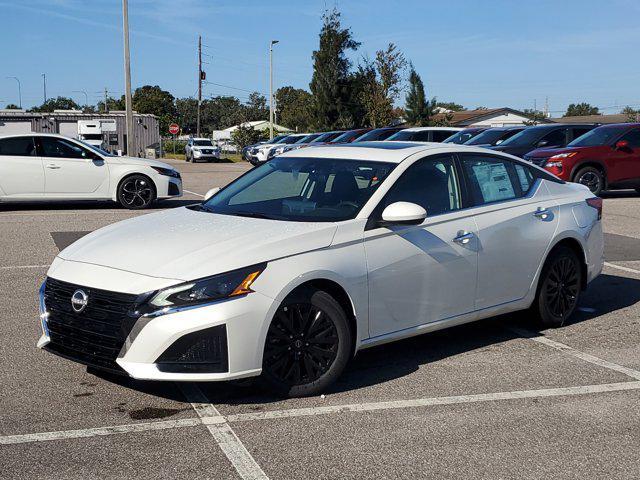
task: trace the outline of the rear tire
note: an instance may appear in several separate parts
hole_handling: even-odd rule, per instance
[[[605,177],[603,172],[597,168],[589,166],[579,170],[574,177],[574,182],[587,186],[594,195],[599,196],[605,185]]]
[[[299,397],[319,394],[338,379],[350,359],[352,335],[345,312],[338,302],[326,292],[312,288],[306,288],[287,297],[279,307],[268,330],[263,357],[262,379],[268,388],[280,395],[288,397]]]
[[[543,327],[562,327],[566,321],[574,312],[577,306],[581,289],[582,275],[582,265],[575,252],[567,247],[559,246],[551,252],[544,265],[539,279],[536,297],[532,306]]]
[[[127,209],[135,210],[148,208],[156,199],[156,190],[152,180],[141,174],[134,174],[123,179],[118,187],[117,194],[117,200],[120,205]]]

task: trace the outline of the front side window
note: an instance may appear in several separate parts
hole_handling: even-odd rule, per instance
[[[579,127],[571,129],[573,130],[573,139],[576,139],[580,137],[588,132],[593,128],[590,127]]]
[[[461,201],[459,185],[453,160],[448,156],[435,158],[429,158],[417,161],[406,170],[394,184],[376,209],[376,214],[380,215],[386,206],[400,201],[418,204],[426,210],[429,217],[461,209]]]
[[[555,130],[546,135],[539,141],[537,145],[543,147],[564,146],[566,142],[566,129],[558,129],[560,130]]]
[[[88,158],[90,155],[86,150],[74,142],[55,137],[39,137],[40,144],[42,149],[42,156],[46,157],[61,158]]]
[[[451,131],[441,130],[434,130],[436,131],[432,131],[432,141],[435,142],[442,142],[448,138],[451,134]]]
[[[235,181],[202,205],[202,209],[213,213],[293,221],[326,222],[341,221],[354,218],[366,202],[395,165],[390,163],[370,161],[320,158],[277,157],[271,161],[253,169]]]
[[[513,163],[508,160],[480,155],[467,154],[463,156],[462,162],[468,181],[469,192],[475,206],[514,199],[524,195],[523,190],[517,182],[527,187],[527,182],[532,183],[533,179],[527,180],[527,172],[516,173]]]
[[[211,140],[194,140],[193,143],[193,145],[198,146],[207,146],[212,147],[213,145]]]
[[[0,139],[0,156],[35,156],[36,154],[34,141],[33,137],[28,137],[17,137]]]
[[[591,130],[567,145],[570,147],[584,147],[606,145],[610,144],[624,132],[626,127],[614,125],[608,125],[606,126],[602,126]]]

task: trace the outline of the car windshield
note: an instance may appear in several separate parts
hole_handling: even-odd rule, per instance
[[[594,146],[607,145],[613,142],[614,139],[621,135],[626,131],[627,127],[607,126],[593,129],[569,143],[567,147],[581,147]]]
[[[394,141],[410,141],[416,135],[417,131],[408,130],[404,130],[396,133],[388,137],[387,140]]]
[[[510,138],[504,141],[501,145],[506,146],[522,146],[533,145],[545,135],[553,130],[547,127],[532,127],[524,130]]]
[[[392,163],[369,161],[321,158],[277,157],[271,161],[253,169],[230,184],[217,194],[200,206],[201,210],[220,214],[303,222],[336,222],[354,218],[383,180],[396,165]]]
[[[288,144],[292,144],[296,143],[303,138],[304,138],[304,136],[296,135],[291,135],[287,137],[280,142],[277,143]]]
[[[462,144],[466,142],[479,134],[483,130],[477,130],[465,130],[455,133],[442,142],[445,143]]]
[[[265,142],[271,144],[275,144],[279,143],[289,136],[287,135],[277,135],[279,136],[275,136],[272,140]]]
[[[319,133],[315,134],[310,134],[302,138],[296,142],[294,143],[299,144],[304,144],[309,143],[316,140],[316,139],[322,134]]]
[[[113,157],[114,155],[106,151],[99,147],[88,143],[82,140],[76,140],[89,149],[103,156],[106,156]]]
[[[193,143],[194,146],[207,146],[212,147],[213,145],[211,140],[194,140]]]
[[[385,140],[397,132],[399,131],[395,129],[377,129],[369,132],[357,138],[356,142]]]
[[[517,131],[506,130],[502,129],[490,129],[483,131],[474,137],[469,140],[465,142],[465,145],[495,145],[498,141],[502,139],[510,133],[514,132],[513,135],[517,134]]]
[[[364,134],[366,132],[362,131],[348,131],[341,134],[329,142],[332,143],[347,143],[360,136]]]

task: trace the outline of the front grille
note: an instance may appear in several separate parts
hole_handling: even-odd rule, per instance
[[[45,284],[44,299],[48,314],[47,321],[51,342],[44,347],[53,353],[84,364],[121,373],[125,373],[115,362],[115,361],[136,318],[128,315],[136,303],[137,295],[120,293],[75,285],[48,277]],[[88,295],[88,301],[83,311],[77,314],[72,308],[71,297],[77,289],[81,289]]]
[[[175,196],[180,194],[179,188],[178,185],[172,182],[169,182],[168,191],[168,195],[170,195]]]

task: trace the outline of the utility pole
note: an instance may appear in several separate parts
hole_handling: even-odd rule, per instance
[[[200,138],[200,120],[201,112],[202,90],[203,73],[202,68],[202,46],[201,35],[199,35],[198,40],[198,92],[197,115],[197,131],[196,136]]]
[[[550,116],[549,113],[549,97],[547,96],[545,97],[545,101],[544,114],[545,118],[548,118]]]
[[[19,78],[15,76],[8,76],[7,79],[14,79],[16,80],[18,85],[19,103],[19,108],[22,109],[21,96],[21,86]]]
[[[83,93],[85,97],[85,106],[88,106],[88,95],[86,91],[84,90],[81,90],[77,91],[73,91],[73,93]]]
[[[43,94],[44,102],[45,104],[47,100],[46,87],[46,74],[44,73],[42,74],[43,80]]]
[[[104,89],[104,109],[105,113],[108,113],[108,105],[107,107],[108,99],[108,90],[106,86]]]
[[[270,139],[273,139],[274,135],[273,134],[274,112],[273,95],[273,46],[280,42],[277,40],[271,40],[270,44],[269,55],[269,64],[270,86]]]
[[[125,92],[126,123],[127,141],[127,153],[130,157],[136,154],[134,137],[133,132],[133,117],[132,108],[131,85],[130,60],[129,33],[128,10],[128,0],[123,0],[123,26],[124,48]]]

